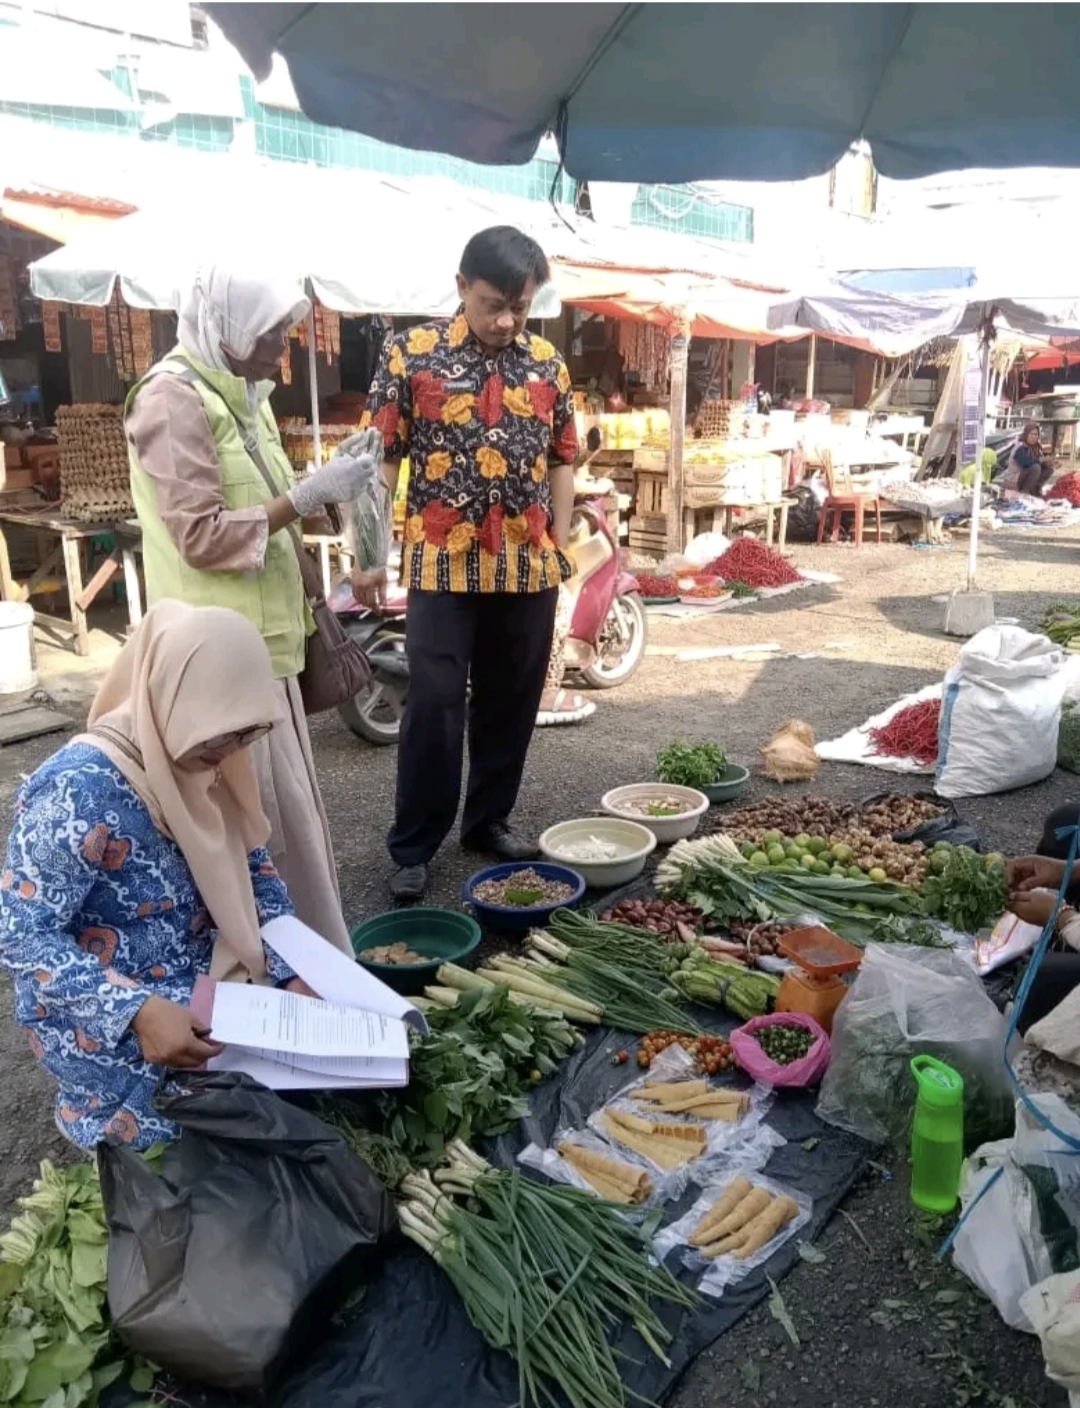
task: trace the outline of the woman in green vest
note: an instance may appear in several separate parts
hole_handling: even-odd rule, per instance
[[[351,952],[325,812],[319,790],[297,678],[303,668],[307,636],[313,628],[289,526],[326,504],[351,500],[377,472],[378,434],[355,438],[356,454],[340,454],[299,484],[295,484],[268,400],[290,330],[310,309],[298,283],[251,278],[213,267],[201,274],[181,305],[178,346],[130,392],[126,413],[132,492],[143,534],[143,553],[149,601],[174,598],[196,606],[226,606],[247,617],[259,629],[269,652],[285,722],[253,746],[263,806],[271,825],[270,852],[302,921],[346,952]]]

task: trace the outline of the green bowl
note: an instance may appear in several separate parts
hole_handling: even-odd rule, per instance
[[[737,764],[729,763],[721,776],[715,783],[705,786],[700,789],[709,799],[712,804],[733,800],[741,794],[747,785],[750,775],[748,769]]]
[[[351,940],[358,962],[387,985],[403,995],[414,995],[435,982],[438,968],[443,963],[461,961],[475,950],[481,939],[481,929],[473,918],[463,912],[433,907],[415,907],[389,911],[366,921],[352,931]],[[409,965],[397,965],[371,962],[360,957],[362,950],[390,945],[401,942],[428,961]]]

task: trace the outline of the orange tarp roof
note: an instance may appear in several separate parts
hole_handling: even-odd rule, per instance
[[[135,207],[110,199],[87,197],[76,193],[15,190],[7,188],[0,195],[0,218],[61,244],[66,243],[78,233],[134,212]]]

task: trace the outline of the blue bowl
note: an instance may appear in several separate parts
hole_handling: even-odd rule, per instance
[[[462,896],[482,924],[501,930],[523,931],[537,925],[544,925],[556,909],[570,907],[578,903],[586,892],[586,881],[577,871],[559,864],[536,861],[495,864],[478,872],[464,882]],[[488,903],[477,898],[473,892],[476,886],[487,881],[502,880],[529,868],[545,879],[564,883],[573,887],[573,895],[554,903],[546,903],[526,908]]]

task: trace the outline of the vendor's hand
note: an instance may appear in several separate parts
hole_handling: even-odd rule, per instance
[[[1037,889],[1059,890],[1065,870],[1065,862],[1044,857],[1030,856],[1012,860],[1006,864],[1006,876],[1011,892],[1021,892]]]
[[[1009,909],[1016,917],[1029,924],[1044,928],[1057,906],[1057,895],[1043,890],[1034,890],[1014,893],[1010,896]]]
[[[284,985],[286,991],[300,995],[315,998],[321,996],[317,993],[299,977],[295,977]]]
[[[210,1039],[210,1033],[189,1008],[153,995],[144,1004],[132,1023],[132,1028],[137,1036],[144,1059],[150,1063],[176,1069],[196,1069],[225,1050],[223,1045]]]
[[[373,486],[378,476],[382,455],[382,435],[377,429],[356,434],[345,441],[331,460],[292,488],[287,495],[298,515],[302,517],[313,514],[326,505],[346,503]]]
[[[351,585],[354,598],[359,604],[372,609],[378,610],[385,607],[388,582],[388,576],[385,567],[365,571],[354,567],[351,576]]]

